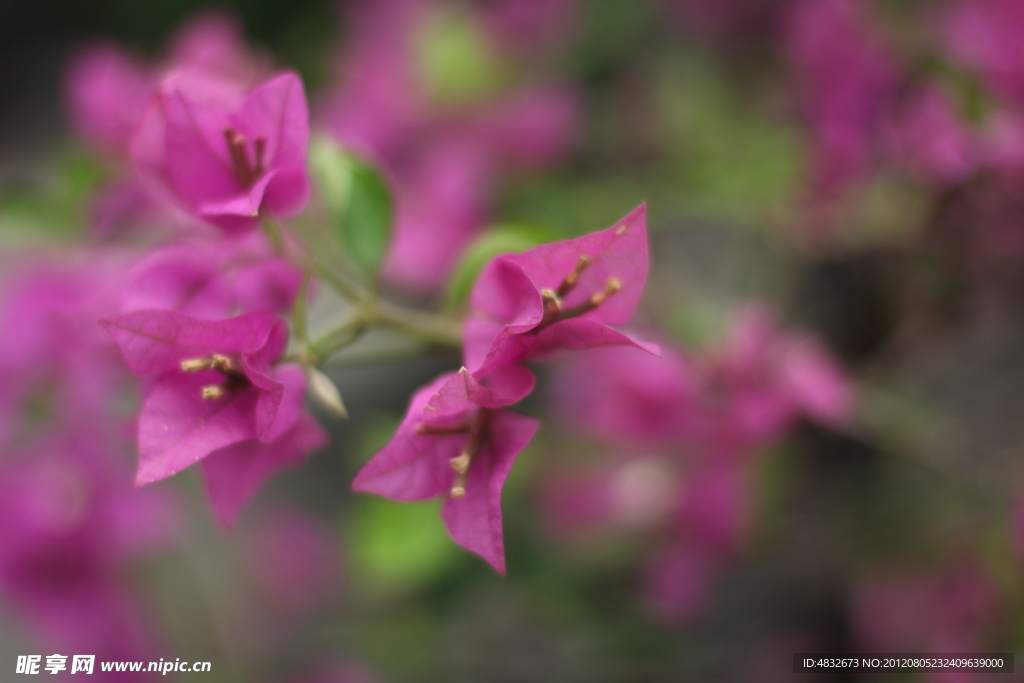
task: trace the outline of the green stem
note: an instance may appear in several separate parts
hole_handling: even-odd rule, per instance
[[[395,304],[387,301],[379,300],[374,310],[376,316],[372,318],[379,325],[403,332],[427,344],[447,347],[462,348],[462,330],[458,322],[446,317],[428,313]]]
[[[351,353],[344,353],[334,357],[330,362],[325,361],[324,365],[334,369],[361,368],[366,366],[410,360],[421,357],[432,348],[421,345],[414,344],[408,346],[383,350],[374,350],[352,349]]]
[[[343,324],[320,339],[310,344],[309,349],[313,356],[314,363],[318,364],[340,350],[352,344],[361,337],[367,328],[367,324],[360,315]]]
[[[279,226],[274,219],[267,217],[261,217],[261,225],[268,238],[275,253],[281,255],[285,254],[285,246],[283,237]]]
[[[424,312],[380,299],[364,288],[340,276],[329,268],[317,262],[312,266],[317,275],[338,293],[356,305],[359,310],[359,318],[368,326],[377,325],[402,332],[424,343],[435,345],[457,347],[461,347],[461,329],[457,322],[445,316]]]
[[[343,276],[316,260],[303,257],[306,268],[313,272],[328,286],[356,306],[358,312],[355,318],[306,348],[315,356],[314,362],[325,360],[332,354],[354,342],[368,328],[375,325],[395,330],[413,338],[425,345],[461,348],[461,325],[450,317],[418,310],[383,300],[373,291]],[[280,253],[284,253],[284,242],[279,226],[272,219],[264,219],[263,225],[275,249]]]
[[[326,283],[333,289],[345,298],[354,303],[361,306],[373,299],[372,295],[358,284],[351,282],[340,276],[328,267],[318,262],[313,262],[311,265],[312,270]]]

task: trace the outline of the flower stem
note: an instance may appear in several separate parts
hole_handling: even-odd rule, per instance
[[[358,315],[327,334],[323,338],[311,343],[308,347],[314,364],[318,364],[321,360],[325,360],[338,351],[350,345],[360,338],[367,328],[367,323]]]
[[[261,217],[260,223],[270,243],[273,250],[276,254],[283,255],[285,252],[285,246],[284,239],[281,232],[280,227],[274,219],[267,217]]]
[[[415,309],[381,299],[376,292],[330,268],[316,259],[302,256],[305,268],[316,275],[329,287],[356,307],[357,313],[354,318],[305,348],[314,357],[307,359],[317,363],[327,359],[334,353],[353,343],[370,327],[377,326],[397,331],[427,346],[461,348],[461,323],[448,316]],[[279,226],[269,218],[262,222],[270,240],[279,253],[284,253],[284,242]]]

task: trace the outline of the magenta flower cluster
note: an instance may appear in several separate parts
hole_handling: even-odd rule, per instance
[[[155,631],[138,612],[122,577],[137,560],[176,544],[189,517],[165,480],[198,465],[215,519],[232,530],[271,479],[330,445],[328,411],[347,417],[343,393],[328,375],[331,358],[370,334],[392,335],[416,350],[442,348],[460,355],[447,371],[415,391],[393,435],[356,473],[351,488],[398,501],[440,500],[440,516],[453,542],[507,573],[502,493],[513,466],[547,424],[569,425],[568,436],[601,443],[582,465],[553,459],[536,485],[553,532],[613,531],[645,539],[640,589],[656,616],[675,622],[702,612],[718,572],[742,549],[750,521],[749,479],[757,457],[805,420],[839,429],[853,414],[854,389],[837,362],[811,335],[785,331],[765,306],[742,306],[715,343],[699,349],[675,342],[641,311],[651,263],[646,202],[603,230],[479,256],[472,248],[493,218],[497,186],[513,171],[542,169],[572,149],[580,101],[573,90],[541,78],[452,97],[421,68],[423,33],[439,25],[426,2],[389,0],[359,5],[349,49],[339,56],[340,82],[311,107],[301,77],[248,50],[234,21],[219,15],[204,16],[179,31],[162,57],[147,63],[109,45],[90,46],[73,57],[64,84],[71,121],[81,143],[102,160],[106,174],[92,200],[89,249],[1,268],[0,321],[18,333],[0,338],[0,593],[25,613],[47,642],[113,659],[138,659],[154,649]],[[947,31],[951,49],[1000,95],[998,124],[982,133],[961,127],[940,87],[902,94],[892,57],[853,2],[814,0],[763,12],[774,33],[785,36],[796,97],[811,134],[809,205],[820,210],[868,174],[877,147],[930,184],[955,183],[982,168],[1012,166],[1016,134],[1020,84],[999,51],[972,51],[972,34],[1014,51],[995,17],[1010,6],[967,7]],[[264,515],[245,549],[254,590],[282,628],[326,599],[338,562],[330,532],[301,512],[282,508]],[[494,68],[512,71],[530,50],[559,50],[572,22],[574,3],[508,1],[468,12],[468,31],[486,35]],[[728,1],[702,17],[716,41],[730,39],[736,4]],[[385,243],[378,259],[346,252],[352,233]],[[355,169],[374,175],[389,197],[362,196]],[[865,584],[863,604],[885,602],[889,583]],[[330,175],[310,162],[311,143],[338,164]],[[465,276],[465,292],[438,306],[439,292]],[[370,680],[343,666],[322,680]],[[686,2],[674,10],[684,23],[703,3]],[[952,628],[947,641],[966,648],[971,638]],[[380,203],[345,213],[334,204]],[[835,217],[826,210],[809,214],[823,225]],[[548,381],[547,402],[533,394]],[[954,597],[938,613],[960,609]]]

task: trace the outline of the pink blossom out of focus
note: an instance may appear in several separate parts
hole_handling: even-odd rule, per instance
[[[434,102],[417,61],[416,47],[432,16],[432,5],[411,0],[387,0],[354,4],[350,46],[340,60],[340,84],[330,92],[319,109],[318,118],[340,143],[377,163],[391,180],[397,208],[394,235],[382,272],[387,281],[413,291],[435,290],[442,285],[465,247],[487,221],[492,197],[504,168],[538,168],[559,158],[567,148],[577,113],[576,97],[565,88],[543,85],[516,88],[501,96],[490,96],[456,106]],[[472,14],[474,25],[492,19],[500,31],[517,32],[514,23],[535,20],[526,15],[551,13],[558,2],[516,9],[511,1],[489,6],[482,17]],[[490,14],[511,12],[516,16],[497,17]]]
[[[252,234],[226,239],[194,239],[170,244],[151,251],[135,264],[127,275],[121,296],[121,312],[128,312],[145,309],[164,309],[180,311],[196,318],[219,319],[254,310],[269,310],[283,315],[290,312],[300,289],[303,277],[301,270],[273,252],[261,234]]]
[[[841,197],[850,186],[864,176],[870,168],[877,141],[879,122],[894,93],[896,74],[891,57],[869,25],[865,5],[848,0],[804,0],[792,6],[788,22],[787,58],[793,73],[795,94],[801,111],[808,123],[811,135],[810,188],[812,203],[826,207]]]
[[[82,47],[70,58],[65,76],[65,97],[70,118],[76,131],[86,143],[100,151],[117,158],[126,158],[132,137],[150,100],[156,94],[163,80],[185,73],[196,79],[217,79],[245,85],[262,71],[258,61],[246,51],[240,26],[231,16],[217,13],[206,13],[195,17],[175,33],[163,64],[148,64],[134,58],[114,44],[98,43]]]
[[[272,610],[287,616],[299,616],[309,612],[328,600],[337,585],[340,571],[338,544],[331,529],[322,522],[299,508],[277,506],[263,513],[251,528],[245,554],[246,571],[258,594]]]
[[[660,358],[627,346],[592,349],[568,358],[554,379],[552,395],[554,407],[572,425],[608,440],[620,454],[618,461],[587,472],[568,464],[544,480],[543,504],[556,530],[569,537],[602,529],[645,535],[653,546],[644,564],[642,589],[651,614],[670,623],[694,620],[707,610],[714,580],[742,545],[748,521],[747,481],[750,457],[804,417],[838,427],[851,411],[852,395],[847,380],[833,360],[812,339],[778,330],[772,316],[762,307],[750,306],[739,311],[722,343],[698,354],[665,343]]]
[[[990,636],[1000,618],[1000,598],[993,580],[981,569],[965,563],[955,562],[941,569],[921,572],[896,571],[885,573],[877,570],[863,578],[854,595],[852,608],[854,633],[865,651],[959,653],[991,651]],[[984,680],[985,676],[976,672],[958,673],[941,672],[928,674],[923,680],[936,683],[967,683]]]
[[[84,425],[110,423],[109,408],[125,378],[115,351],[95,321],[103,313],[113,309],[124,258],[98,255],[35,253],[21,259],[25,263],[11,264],[5,269],[4,291],[0,296],[0,321],[10,333],[0,336],[0,450],[9,441],[36,430],[74,429]],[[47,398],[42,412],[36,404],[44,394]]]
[[[979,157],[978,140],[960,120],[952,100],[945,92],[935,87],[929,87],[908,97],[901,108],[892,113],[885,126],[887,146],[895,161],[921,179],[947,185],[962,181],[974,171]]]
[[[1024,106],[1024,46],[1019,39],[1024,23],[1024,7],[1013,0],[971,0],[954,3],[948,10],[942,20],[942,28],[950,51],[955,58],[978,72],[987,86],[1003,102],[1017,108]]]
[[[48,647],[69,649],[114,658],[141,658],[152,652],[152,633],[122,576],[133,563],[166,546],[175,532],[175,509],[164,492],[132,489],[128,473],[110,455],[124,446],[96,428],[28,442],[15,452],[6,452],[0,479],[0,594],[22,617],[36,639]]]

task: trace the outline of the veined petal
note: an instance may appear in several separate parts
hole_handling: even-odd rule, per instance
[[[300,414],[289,429],[272,442],[266,444],[253,438],[218,450],[204,460],[202,464],[205,476],[207,492],[219,521],[224,528],[231,528],[244,508],[271,477],[279,470],[300,464],[309,454],[325,445],[328,440],[328,435],[315,419],[306,414]]]
[[[646,223],[646,205],[642,204],[610,228],[569,240],[541,245],[522,253],[501,257],[519,265],[537,290],[556,289],[566,276],[574,271],[581,256],[586,256],[590,263],[580,274],[578,283],[564,298],[564,307],[571,307],[582,303],[592,295],[603,290],[610,277],[621,282],[621,290],[585,317],[605,323],[622,325],[628,322],[641,298],[648,274],[648,253]]]
[[[273,314],[265,311],[249,312],[236,317],[223,320],[199,320],[177,311],[157,310],[142,310],[115,316],[101,318],[99,322],[113,337],[133,373],[140,376],[152,376],[178,368],[182,360],[212,353],[254,353],[266,344],[273,328],[280,323]]]
[[[302,82],[295,73],[285,73],[268,81],[248,95],[237,116],[238,127],[251,139],[262,136],[266,141],[265,159],[270,166],[305,165],[309,136],[309,116]]]
[[[223,202],[247,193],[234,174],[224,131],[230,127],[228,113],[220,107],[191,99],[179,90],[173,92],[165,98],[166,121],[165,140],[165,153],[167,173],[174,188],[184,201],[193,206],[200,207],[213,202]]]
[[[197,462],[216,450],[253,437],[255,433],[254,411],[259,392],[252,388],[239,389],[221,400],[203,400],[201,390],[204,382],[217,373],[202,372],[193,374],[168,374],[156,382],[150,390],[139,419],[139,466],[135,484],[140,485],[166,478]]]
[[[506,573],[501,506],[501,491],[517,455],[522,451],[533,437],[539,426],[539,420],[512,412],[502,411],[493,416],[489,425],[490,437],[474,460],[469,470],[466,485],[466,495],[460,498],[447,497],[442,508],[442,517],[451,536],[458,544],[482,557],[501,574]]]

